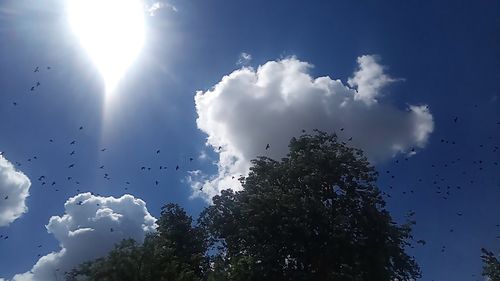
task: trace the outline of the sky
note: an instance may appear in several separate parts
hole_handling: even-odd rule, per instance
[[[142,1],[88,0],[95,5],[70,10],[79,0],[4,0],[0,2],[0,198],[0,280],[61,280],[64,271],[86,259],[104,255],[116,242],[129,237],[141,241],[146,233],[153,230],[163,204],[177,202],[195,217],[222,188],[241,189],[236,179],[248,171],[250,160],[260,154],[277,159],[285,156],[289,138],[317,129],[338,134],[342,141],[363,149],[379,173],[378,184],[396,221],[403,222],[408,212],[415,211],[414,237],[427,242],[408,249],[422,268],[423,280],[481,280],[480,247],[500,253],[500,82],[500,1],[316,1],[264,0],[244,1],[201,0]]]

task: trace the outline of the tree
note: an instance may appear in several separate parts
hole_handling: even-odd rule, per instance
[[[243,191],[226,190],[213,198],[213,205],[206,208],[200,218],[200,222],[210,235],[211,245],[219,249],[217,274],[226,271],[229,280],[276,280],[368,280],[372,281],[411,280],[420,277],[420,271],[414,259],[406,254],[404,250],[411,238],[411,222],[400,226],[394,223],[390,215],[384,208],[384,201],[375,183],[378,175],[360,150],[347,147],[338,141],[337,137],[319,131],[313,135],[303,135],[297,139],[293,138],[289,144],[290,151],[286,158],[276,161],[264,156],[252,161],[253,166],[248,177],[241,180]]]
[[[482,250],[481,248],[482,253],[483,267],[483,276],[487,276],[490,281],[500,281],[500,262],[495,256],[493,253],[483,248]]]
[[[124,240],[105,257],[84,263],[67,274],[67,281],[79,280],[84,277],[89,281],[157,281],[161,280],[176,281],[202,281],[208,266],[207,260],[205,256],[206,248],[205,236],[200,228],[192,226],[192,219],[180,206],[173,204],[169,204],[162,208],[161,216],[158,222],[158,231],[147,236],[143,244],[139,245],[133,240]]]

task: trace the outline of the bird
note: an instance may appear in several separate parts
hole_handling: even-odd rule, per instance
[[[30,89],[30,91],[34,91],[35,90],[35,86],[32,86]]]
[[[74,149],[70,154],[70,155],[74,155],[75,153]]]
[[[73,168],[75,165],[76,164],[71,164],[67,167],[69,168]]]
[[[456,117],[453,119],[454,123],[457,123],[458,119],[458,117]]]
[[[102,152],[106,151],[106,148],[102,148],[101,151]]]
[[[156,154],[159,154],[160,152],[159,148],[157,151],[156,149]]]
[[[5,195],[4,200],[6,200],[10,197],[8,196],[6,196]]]
[[[39,67],[37,66],[34,71],[35,72],[39,72]]]
[[[193,160],[192,156],[191,158],[190,156],[189,161],[192,162]]]
[[[104,165],[102,165],[98,168],[103,169],[104,169]]]
[[[80,125],[79,130],[83,130],[83,128],[85,127],[81,126]]]
[[[424,245],[426,244],[426,241],[421,239],[422,240],[415,241],[419,244]]]
[[[177,165],[175,169],[175,170],[179,170],[180,167]]]
[[[267,144],[265,148],[267,151],[270,147],[270,144]]]
[[[37,87],[41,85],[39,81],[37,81],[36,86]]]
[[[77,142],[74,140],[70,142],[70,145],[73,145]]]
[[[51,70],[51,67],[49,66],[46,67],[47,70]]]
[[[114,232],[114,229],[112,228],[110,228],[110,232]]]
[[[18,105],[17,102],[13,102],[13,105],[16,106]]]

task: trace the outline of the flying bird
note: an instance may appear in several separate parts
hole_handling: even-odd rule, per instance
[[[270,147],[270,144],[267,144],[265,148],[267,151]]]
[[[424,240],[419,240],[415,242],[419,243],[417,244],[425,245],[426,243],[426,241]]]
[[[34,71],[35,72],[39,72],[39,67],[37,66]]]

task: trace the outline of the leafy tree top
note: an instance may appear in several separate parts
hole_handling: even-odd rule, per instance
[[[398,226],[383,208],[385,204],[376,185],[377,174],[360,150],[350,148],[339,142],[336,136],[317,131],[314,135],[305,135],[291,140],[289,154],[279,162],[263,156],[253,161],[249,177],[242,179],[243,190],[236,192],[228,190],[213,198],[213,205],[207,208],[199,221],[205,226],[215,245],[222,245],[222,251],[230,269],[245,276],[244,280],[411,280],[420,276],[420,271],[414,260],[403,251],[411,237],[411,224]],[[240,272],[252,272],[246,275]]]

